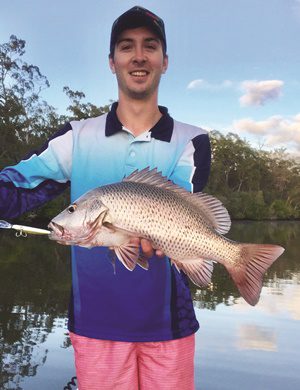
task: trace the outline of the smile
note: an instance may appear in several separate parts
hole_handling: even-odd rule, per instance
[[[143,77],[148,75],[150,73],[146,71],[133,71],[129,73],[131,74],[129,75],[136,77]]]

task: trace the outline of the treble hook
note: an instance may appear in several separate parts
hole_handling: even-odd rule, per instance
[[[27,233],[22,230],[21,230],[19,231],[18,231],[15,233],[16,237],[25,237],[26,238],[27,237]]]

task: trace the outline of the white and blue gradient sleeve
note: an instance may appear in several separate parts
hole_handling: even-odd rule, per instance
[[[8,167],[4,169],[0,173],[0,218],[15,218],[23,213],[39,206],[60,194],[69,184],[72,166],[72,154],[73,144],[72,127],[68,122],[64,127],[52,137],[38,150],[33,152],[14,166]]]

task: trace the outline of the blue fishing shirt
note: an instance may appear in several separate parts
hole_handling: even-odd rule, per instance
[[[155,168],[174,182],[192,192],[202,191],[208,179],[211,159],[209,139],[206,130],[173,120],[165,107],[159,107],[162,116],[155,126],[136,137],[120,123],[116,114],[117,103],[113,103],[110,113],[97,117],[68,123],[59,131],[39,150],[35,151],[14,166],[5,168],[0,174],[0,218],[11,219],[46,202],[61,193],[66,187],[71,186],[71,202],[87,191],[96,187],[120,181],[137,169],[142,169],[146,167]],[[131,273],[117,260],[114,270],[109,249],[105,247],[97,247],[90,249],[73,246],[72,251],[72,287],[69,311],[69,330],[80,335],[93,338],[123,341],[162,341],[185,337],[195,332],[199,327],[195,314],[186,275],[171,266],[169,260],[154,257],[149,260],[149,271],[137,266]]]

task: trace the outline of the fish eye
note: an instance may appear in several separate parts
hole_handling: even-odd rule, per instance
[[[74,205],[70,205],[67,210],[69,214],[70,213],[71,214],[72,213],[76,210],[77,206],[76,204],[72,204]]]

